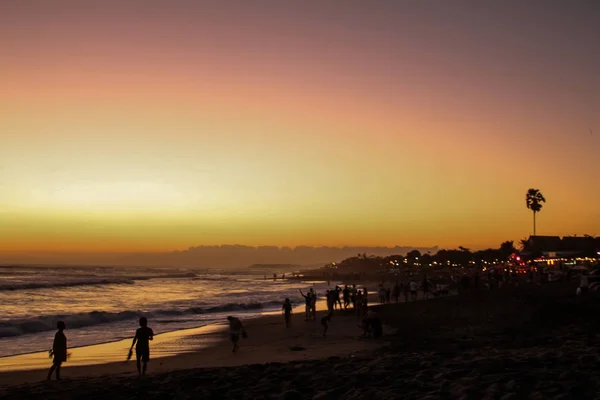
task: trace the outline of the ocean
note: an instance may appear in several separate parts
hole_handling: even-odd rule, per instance
[[[140,316],[146,316],[155,334],[225,322],[226,316],[231,315],[247,318],[278,310],[286,296],[296,305],[304,304],[298,290],[313,287],[322,294],[327,286],[326,282],[301,282],[297,280],[273,280],[272,277],[241,272],[236,273],[174,268],[108,267],[77,267],[71,266],[49,267],[0,267],[0,357],[50,350],[57,323],[60,319],[66,322],[69,348],[110,342],[133,337]]]

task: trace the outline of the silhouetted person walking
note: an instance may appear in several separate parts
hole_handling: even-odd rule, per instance
[[[136,361],[138,376],[140,377],[146,374],[147,367],[150,357],[149,341],[153,340],[153,330],[147,326],[147,317],[141,317],[139,321],[140,328],[137,329],[130,350],[130,355],[135,344],[136,348]]]
[[[56,380],[60,380],[60,372],[61,364],[67,360],[67,339],[64,333],[64,329],[66,329],[65,323],[62,321],[57,321],[57,327],[58,331],[56,332],[52,348],[50,352],[50,356],[53,356],[53,364],[50,369],[46,380],[51,380],[52,375],[55,371],[56,375]]]
[[[283,313],[284,311],[284,319],[286,328],[289,328],[291,323],[292,305],[289,299],[290,298],[286,298],[284,302],[282,308]]]
[[[350,290],[347,285],[346,285],[343,290],[344,308],[345,309],[347,309],[350,303]]]
[[[326,337],[326,334],[328,330],[329,325],[331,321],[332,315],[331,311],[330,313],[323,317],[322,316],[321,323],[322,327],[323,325],[323,337]]]
[[[239,337],[241,333],[244,338],[248,336],[240,320],[236,317],[228,316],[227,318],[229,322],[230,328],[230,336],[233,347],[232,352],[237,352],[239,345]]]
[[[340,297],[340,293],[342,292],[342,288],[341,288],[338,286],[335,287],[334,304],[334,309],[336,304],[339,305],[340,310],[342,309],[342,305]]]

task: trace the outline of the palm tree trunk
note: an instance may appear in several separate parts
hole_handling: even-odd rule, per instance
[[[533,215],[533,236],[536,236],[536,213],[534,210]]]

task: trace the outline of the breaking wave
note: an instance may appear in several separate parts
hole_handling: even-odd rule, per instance
[[[202,314],[218,313],[236,311],[258,310],[271,307],[280,306],[280,302],[271,301],[264,303],[255,303],[241,304],[231,303],[219,306],[205,308],[195,307],[180,310],[176,309],[160,310],[151,312],[133,311],[126,311],[114,313],[102,311],[95,311],[87,313],[71,314],[72,315],[61,314],[24,319],[4,321],[0,322],[0,337],[11,337],[40,332],[56,330],[56,322],[60,320],[64,321],[68,329],[73,329],[127,320],[133,320],[143,316],[150,318],[159,318],[162,316],[188,316]]]
[[[135,276],[100,278],[92,278],[61,281],[49,282],[32,282],[0,283],[0,291],[9,291],[26,290],[52,288],[58,288],[84,286],[99,285],[129,284],[133,284],[137,281],[140,281],[154,279],[173,279],[192,278],[196,279],[197,275],[192,272],[187,273],[177,273],[149,276]]]

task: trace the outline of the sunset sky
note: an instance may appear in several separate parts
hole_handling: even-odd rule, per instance
[[[33,250],[106,251],[161,251],[216,244],[275,245],[400,245],[483,248],[532,234],[532,213],[524,207],[527,188],[539,188],[548,200],[538,217],[538,235],[600,234],[600,1],[415,1],[411,0],[203,1],[46,1],[0,1],[0,251]]]

